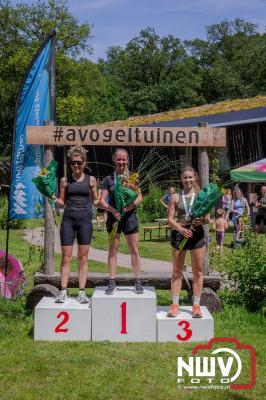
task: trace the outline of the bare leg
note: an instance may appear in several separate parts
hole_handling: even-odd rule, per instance
[[[120,234],[117,234],[113,243],[109,245],[108,261],[109,277],[112,279],[116,278],[115,277],[117,262],[117,255],[119,247],[120,238]]]
[[[78,269],[79,283],[79,287],[80,289],[84,289],[86,285],[87,276],[88,272],[88,258],[89,246],[87,245],[79,245],[78,248],[78,261],[79,265]]]
[[[171,283],[171,292],[172,296],[179,296],[180,294],[182,283],[182,276],[186,251],[180,251],[172,247],[172,259],[173,267]]]
[[[132,269],[135,275],[135,278],[140,278],[140,259],[138,247],[139,237],[138,233],[133,233],[135,234],[125,235],[127,242],[127,243],[131,257],[131,263]]]
[[[70,270],[70,265],[72,257],[72,250],[73,246],[61,246],[62,252],[61,265],[60,269],[61,273],[61,287],[63,288],[67,288]]]
[[[201,295],[203,284],[203,279],[202,270],[203,266],[204,256],[206,250],[205,247],[197,249],[191,250],[192,269],[193,275],[193,292],[194,296],[200,297]]]

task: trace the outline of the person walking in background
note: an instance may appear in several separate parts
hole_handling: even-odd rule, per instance
[[[97,186],[95,177],[84,174],[84,170],[86,163],[86,150],[81,146],[74,146],[67,152],[68,160],[72,173],[69,179],[65,177],[61,178],[60,185],[60,198],[54,197],[55,204],[64,208],[64,212],[60,232],[61,246],[62,250],[61,267],[61,289],[58,296],[55,301],[57,303],[65,303],[68,299],[68,292],[67,288],[68,284],[74,239],[76,233],[78,244],[78,266],[79,286],[78,300],[81,304],[89,302],[84,290],[86,284],[88,269],[88,258],[89,246],[92,236],[92,203],[97,206],[98,200]]]
[[[244,196],[240,188],[237,186],[233,192],[233,197],[231,203],[232,220],[234,227],[234,231],[236,235],[239,229],[238,224],[238,217],[243,215],[246,214],[250,217],[250,210],[249,205],[247,200]]]
[[[266,236],[266,187],[264,184],[261,188],[261,194],[258,198],[256,202],[255,206],[258,210],[255,221],[255,231],[257,235],[259,232],[261,221],[263,221],[265,234]]]
[[[116,179],[118,176],[129,177],[129,159],[128,152],[124,149],[119,148],[115,151],[113,159],[115,166],[115,171],[106,177],[103,183],[100,204],[108,213],[106,226],[109,234],[112,232],[113,224],[117,221],[119,221],[117,232],[115,236],[114,241],[110,241],[109,246],[108,260],[109,272],[109,282],[105,293],[111,295],[116,291],[115,276],[117,264],[117,255],[119,248],[121,232],[124,232],[127,244],[131,257],[131,263],[135,278],[135,285],[134,289],[136,294],[143,294],[143,289],[140,277],[140,259],[138,247],[139,238],[138,231],[138,222],[136,214],[136,209],[142,200],[142,195],[140,191],[136,199],[128,206],[122,210],[126,213],[122,218],[119,212],[117,211],[114,193]],[[109,195],[109,205],[106,200]]]
[[[176,193],[176,191],[175,187],[170,187],[168,193],[167,193],[163,196],[161,197],[160,201],[163,206],[167,209],[168,209],[169,203],[170,205],[171,196]]]
[[[216,249],[222,253],[225,235],[225,232],[228,228],[228,221],[226,217],[225,211],[221,208],[218,208],[216,212],[216,219],[213,225],[213,228],[216,234],[216,240],[217,246],[216,244]]]
[[[225,218],[228,222],[229,218],[230,209],[232,198],[231,189],[227,189],[225,194],[222,197],[222,209],[224,210],[225,216]]]
[[[202,318],[202,312],[200,306],[200,300],[203,284],[203,278],[202,273],[205,249],[204,230],[201,224],[210,223],[209,215],[195,220],[193,232],[190,228],[191,226],[191,217],[193,205],[197,195],[200,190],[198,176],[195,170],[191,166],[186,166],[181,173],[181,179],[183,187],[182,192],[172,195],[168,209],[168,224],[174,228],[171,234],[172,257],[173,267],[171,285],[172,303],[167,315],[169,317],[176,317],[180,312],[179,303],[179,299],[182,283],[182,277],[186,250],[190,250],[193,278],[193,299],[192,318]],[[178,250],[184,237],[188,239],[183,249]],[[175,216],[177,213],[177,221]]]
[[[101,208],[98,207],[96,210],[96,217],[97,227],[97,231],[106,231],[107,212],[105,209]],[[102,181],[99,185],[98,195],[99,201],[101,197],[102,187]],[[109,200],[107,197],[106,200],[107,204],[109,201]],[[103,221],[101,221],[102,219],[103,217]]]

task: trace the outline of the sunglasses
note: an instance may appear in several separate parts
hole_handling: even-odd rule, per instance
[[[83,165],[83,161],[71,161],[70,160],[69,165],[73,166],[74,165],[80,165],[78,166]]]

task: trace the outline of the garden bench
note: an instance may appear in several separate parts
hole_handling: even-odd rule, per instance
[[[149,238],[151,241],[152,237],[152,233],[154,230],[158,230],[159,232],[158,236],[160,236],[160,231],[161,227],[156,225],[156,226],[143,227],[144,239],[145,242],[146,238],[146,234],[149,234]]]

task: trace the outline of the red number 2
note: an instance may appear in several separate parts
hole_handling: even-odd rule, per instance
[[[67,328],[62,328],[63,325],[66,324],[69,319],[69,315],[66,311],[62,311],[55,317],[60,318],[62,316],[63,316],[63,320],[55,327],[55,332],[57,333],[64,332],[62,333],[67,333],[69,329]]]
[[[176,335],[177,339],[181,341],[186,341],[190,339],[192,335],[192,330],[188,328],[190,328],[190,323],[188,321],[182,320],[184,321],[181,321],[177,324],[180,326],[184,325],[184,327],[182,327],[182,330],[185,332],[185,336],[182,336],[179,334]]]
[[[127,304],[128,303],[124,302],[120,305],[121,309],[121,332],[119,333],[123,334],[127,334],[126,323],[127,306]]]

